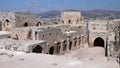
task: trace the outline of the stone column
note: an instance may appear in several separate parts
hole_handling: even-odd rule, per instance
[[[112,44],[110,48],[111,48],[111,55],[114,56],[114,41],[112,41]]]
[[[107,60],[110,60],[110,44],[108,44],[107,49]]]
[[[81,40],[81,47],[84,47],[85,42],[84,35],[82,35]]]
[[[77,37],[76,40],[77,41],[76,48],[78,49],[80,45],[79,42],[79,37]]]
[[[35,40],[35,30],[32,31],[33,36],[33,40]]]
[[[62,40],[61,43],[60,53],[63,54],[63,50],[64,44],[64,40]]]
[[[71,49],[74,50],[75,48],[75,37],[71,38],[73,39],[72,42],[72,44]]]
[[[37,40],[39,40],[39,32],[37,32]]]
[[[68,35],[67,38],[67,44],[66,51],[69,51],[70,39],[70,35]]]
[[[81,45],[80,46],[81,42],[81,37],[79,37],[79,49]]]
[[[58,55],[57,54],[57,43],[59,43],[55,41],[54,43],[55,45],[54,54]]]
[[[45,50],[46,54],[49,54],[49,43],[46,42],[46,49]]]

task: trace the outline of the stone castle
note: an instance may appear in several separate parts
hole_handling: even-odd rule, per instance
[[[46,23],[39,18],[37,18],[34,14],[25,12],[0,12],[0,49],[4,49],[14,51],[21,51],[29,53],[41,53],[45,54],[58,55],[63,54],[72,50],[73,50],[85,47],[97,47],[95,46],[103,47],[105,50],[105,57],[106,55],[109,59],[114,58],[119,61],[120,55],[119,37],[119,33],[120,31],[118,31],[120,21],[119,19],[111,20],[92,19],[88,20],[83,19],[81,12],[71,11],[63,11],[65,12],[61,12],[61,21],[57,21],[60,23],[49,24],[49,22]]]

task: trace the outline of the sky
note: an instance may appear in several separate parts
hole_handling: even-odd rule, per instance
[[[0,0],[0,11],[13,11],[22,12],[27,11],[40,13],[38,12],[44,12],[52,10],[64,10],[69,9],[84,10],[89,10],[100,9],[107,10],[120,11],[120,0]]]

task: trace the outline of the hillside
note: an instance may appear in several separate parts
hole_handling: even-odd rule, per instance
[[[117,19],[115,18],[119,19],[120,17],[120,11],[116,11],[104,10],[91,10],[87,11],[81,10],[63,10],[66,11],[80,11],[84,17],[85,18],[89,19],[90,18],[100,18],[113,19]],[[46,18],[51,17],[60,16],[61,12],[62,11],[53,10],[55,11],[50,11],[42,13],[40,13],[37,15],[43,18]]]

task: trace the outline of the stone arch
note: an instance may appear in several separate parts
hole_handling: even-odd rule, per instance
[[[6,19],[3,25],[5,31],[10,31],[10,21],[7,19]]]
[[[35,25],[37,26],[41,26],[42,25],[41,22],[39,22]]]
[[[51,48],[50,46],[49,53],[49,54],[53,55],[54,54],[54,50],[55,50],[53,46]]]
[[[103,39],[101,37],[97,37],[94,41],[94,46],[97,46],[104,47],[105,43]]]
[[[4,25],[3,24],[4,27],[8,26],[10,21],[7,19],[6,18]]]
[[[28,23],[26,21],[24,24],[24,27],[27,27],[28,25]]]
[[[42,53],[43,48],[39,45],[38,45],[31,51],[34,53]]]

